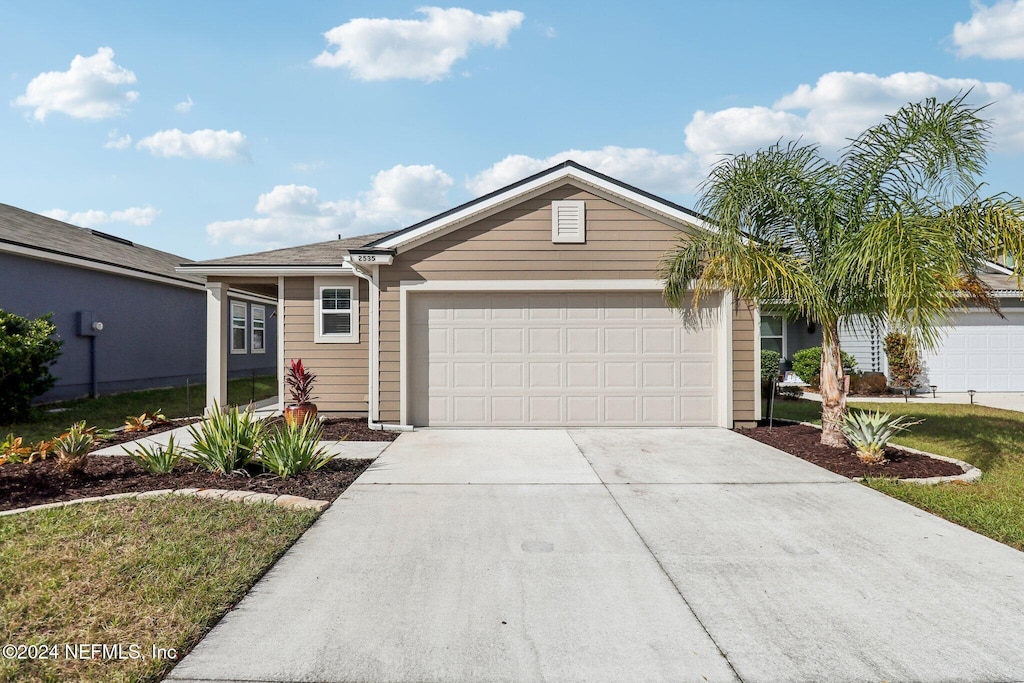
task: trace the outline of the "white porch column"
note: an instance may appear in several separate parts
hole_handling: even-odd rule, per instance
[[[227,283],[209,282],[206,284],[207,294],[207,306],[206,399],[207,411],[211,410],[215,402],[223,408],[227,399],[227,384],[228,312]]]

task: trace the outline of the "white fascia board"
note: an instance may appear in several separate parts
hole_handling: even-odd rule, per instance
[[[244,300],[261,304],[278,305],[278,299],[274,297],[239,290],[235,288],[228,288],[228,297],[232,299]]]
[[[575,168],[564,167],[549,175],[545,175],[482,202],[471,205],[460,211],[447,215],[425,224],[414,230],[390,237],[374,245],[374,249],[396,249],[402,252],[402,247],[413,242],[417,242],[429,234],[442,230],[447,226],[486,212],[544,187],[566,180],[574,180],[597,187],[605,192],[622,198],[680,222],[706,230],[714,229],[704,221],[690,214],[641,194]]]
[[[661,290],[665,286],[659,280],[644,279],[568,280],[452,280],[400,281],[401,290],[418,292],[429,291],[433,292],[486,291],[508,292],[521,291],[555,292],[564,291],[638,291]]]
[[[180,266],[175,269],[178,272],[209,276],[232,277],[289,276],[342,275],[354,275],[355,271],[349,263],[336,266],[237,266],[233,267],[221,266]]]
[[[41,250],[33,249],[29,247],[0,242],[0,252],[8,253],[60,264],[111,274],[170,285],[197,291],[206,291],[203,284],[184,281],[151,273],[78,257]],[[176,268],[176,272],[185,272],[192,273],[196,271],[186,271]]]

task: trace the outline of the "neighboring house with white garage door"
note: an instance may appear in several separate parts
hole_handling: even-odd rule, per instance
[[[320,411],[368,416],[371,425],[403,428],[413,426],[733,426],[758,420],[756,310],[724,291],[682,315],[665,307],[656,273],[660,260],[678,241],[707,227],[693,211],[569,161],[417,224],[398,231],[184,265],[179,272],[206,276],[211,319],[224,319],[222,287],[257,285],[277,289],[281,366],[298,357],[319,377],[316,392]],[[222,327],[208,329],[208,374],[223,377]],[[218,399],[223,382],[213,382],[208,400]]]
[[[1024,302],[1015,277],[1008,270],[992,262],[978,277],[990,288],[1000,303],[1002,316],[985,309],[972,308],[951,313],[948,321],[940,329],[941,342],[937,348],[922,351],[921,387],[935,386],[940,392],[964,392],[972,389],[981,392],[1024,392]],[[820,332],[803,320],[783,321],[781,317],[766,310],[761,317],[761,342],[764,348],[783,349],[783,357],[790,359],[796,351],[821,344]],[[884,352],[884,338],[887,331],[856,327],[852,329],[841,329],[840,342],[843,350],[856,358],[859,372],[889,372]]]

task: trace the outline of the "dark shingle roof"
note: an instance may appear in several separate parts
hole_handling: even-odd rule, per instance
[[[0,242],[79,259],[173,279],[188,284],[205,284],[205,278],[201,276],[177,273],[174,268],[187,260],[182,257],[140,245],[97,231],[79,227],[8,205],[0,204]]]
[[[382,239],[394,231],[358,236],[292,247],[205,261],[195,262],[187,265],[200,267],[223,266],[256,266],[260,267],[285,266],[320,266],[341,265],[349,250],[360,248],[371,242]]]

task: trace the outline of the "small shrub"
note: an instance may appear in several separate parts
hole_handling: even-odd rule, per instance
[[[63,342],[55,337],[56,327],[51,321],[51,314],[33,320],[0,310],[0,423],[9,423],[26,417],[31,413],[31,401],[41,395],[53,386],[57,379],[50,374],[50,366],[58,359]]]
[[[215,403],[211,414],[196,426],[189,426],[189,432],[194,440],[188,458],[208,471],[226,474],[241,473],[252,460],[263,435],[264,428],[261,420],[256,419],[250,411],[240,412],[236,406],[223,413]]]
[[[278,427],[266,436],[261,444],[258,459],[260,464],[269,471],[284,479],[302,472],[319,470],[331,461],[331,457],[320,444],[323,433],[323,428],[319,421],[310,421],[298,424],[286,424]]]
[[[131,451],[123,447],[124,452],[149,474],[167,474],[172,472],[182,457],[182,454],[175,444],[173,435],[168,438],[168,442],[166,446],[155,444],[151,446],[140,444],[136,450]]]
[[[819,346],[801,350],[795,353],[792,358],[793,370],[804,382],[813,387],[819,387],[821,366],[822,348]],[[844,368],[856,369],[857,364],[855,358],[849,354],[841,351],[841,359]]]
[[[891,332],[884,338],[884,349],[888,360],[890,381],[894,386],[902,388],[915,388],[919,383],[919,377],[921,373],[921,367],[916,343],[907,335],[896,332]]]
[[[869,372],[865,373],[855,373],[851,375],[851,381],[850,385],[851,393],[866,395],[878,395],[887,393],[888,380],[884,374],[876,372]]]
[[[911,421],[908,415],[894,416],[888,413],[851,410],[847,415],[842,428],[844,436],[857,449],[857,457],[866,464],[883,464],[887,462],[884,452],[890,440],[895,434],[921,422],[922,421]]]
[[[89,452],[95,441],[95,428],[87,428],[85,420],[72,425],[69,431],[54,440],[54,450],[57,456],[57,467],[66,474],[72,475],[81,473],[84,469],[88,459]]]
[[[770,382],[778,378],[780,368],[781,356],[777,351],[765,349],[761,351],[761,381]]]
[[[156,427],[168,425],[170,422],[162,412],[161,409],[158,409],[151,413],[144,413],[139,416],[128,416],[125,423],[124,431],[129,432],[147,432]]]
[[[23,437],[16,437],[11,432],[0,444],[0,466],[9,462],[17,464],[22,462],[31,457],[32,448],[23,444]]]

